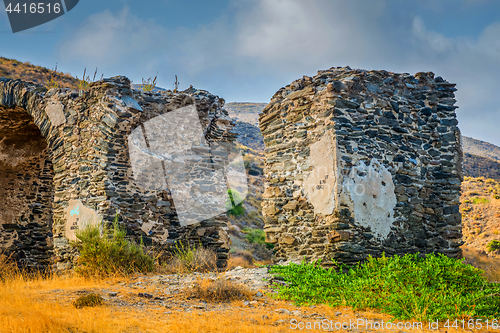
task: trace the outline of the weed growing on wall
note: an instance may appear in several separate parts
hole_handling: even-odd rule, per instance
[[[142,83],[141,88],[143,91],[152,91],[155,87],[156,85],[157,75],[153,78],[149,78],[149,79],[145,81],[143,77],[142,79]]]
[[[45,88],[49,90],[53,88],[57,88],[59,87],[59,83],[56,79],[58,75],[57,74],[57,62],[54,70],[49,72],[49,76],[47,80],[46,81]]]
[[[126,232],[118,225],[118,215],[116,215],[111,229],[102,222],[98,225],[88,225],[83,229],[76,232],[77,241],[69,243],[78,249],[80,254],[77,264],[75,268],[75,272],[81,275],[87,276],[125,275],[136,272],[146,272],[153,271],[154,265],[154,260],[144,253],[142,244],[138,245],[133,243],[125,238]]]
[[[82,79],[78,79],[78,77],[76,77],[76,78],[78,82],[78,90],[86,90],[91,83],[95,82],[95,80],[97,73],[97,67],[94,73],[94,75],[92,81],[88,75],[86,77],[86,69],[85,67],[83,74]],[[103,75],[102,73],[100,81],[101,80],[103,79]]]
[[[366,262],[352,268],[346,273],[331,268],[327,270],[321,267],[321,262],[271,266],[270,272],[283,277],[287,285],[277,286],[278,298],[292,300],[299,305],[324,303],[333,306],[348,306],[358,309],[375,308],[392,315],[397,319],[438,320],[459,318],[482,318],[497,319],[500,305],[500,285],[488,282],[480,270],[459,260],[441,255],[430,254],[421,259],[418,254],[408,254],[404,256],[374,258],[370,257]]]
[[[179,81],[178,83],[177,75],[175,75],[174,89],[173,92],[176,93],[178,92],[178,87],[180,83]]]

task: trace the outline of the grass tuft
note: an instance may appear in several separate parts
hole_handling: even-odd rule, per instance
[[[76,308],[91,307],[104,304],[104,300],[101,296],[97,294],[92,293],[90,294],[84,295],[79,297],[73,304]]]
[[[217,257],[215,251],[202,247],[201,244],[197,246],[196,245],[186,244],[179,241],[175,243],[175,248],[165,264],[161,268],[161,270],[172,273],[182,273],[201,272],[203,273],[217,270]]]
[[[228,302],[244,298],[249,298],[252,294],[245,286],[233,283],[223,278],[218,278],[214,280],[208,279],[199,280],[187,291],[188,297],[207,301],[208,302]]]

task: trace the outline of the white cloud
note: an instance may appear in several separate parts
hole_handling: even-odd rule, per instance
[[[131,54],[136,54],[139,56],[147,56],[149,51],[159,43],[162,44],[165,42],[165,34],[161,39],[164,28],[150,21],[145,21],[141,20],[131,13],[127,6],[123,10],[115,15],[108,10],[90,16],[80,28],[75,35],[63,42],[59,50],[63,60],[68,61],[96,62],[103,66],[111,65],[119,61],[121,58]]]
[[[431,31],[427,31],[421,18],[416,17],[413,22],[413,34],[418,38],[428,43],[431,48],[437,52],[441,52],[452,51],[453,47],[453,42],[442,34]]]

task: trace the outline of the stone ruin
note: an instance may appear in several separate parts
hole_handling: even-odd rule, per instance
[[[205,91],[192,88],[176,93],[172,92],[154,93],[132,90],[126,77],[115,77],[90,84],[88,92],[54,88],[49,90],[34,84],[2,78],[0,85],[0,249],[14,256],[20,265],[35,268],[70,269],[78,257],[76,250],[69,245],[69,240],[75,240],[75,231],[88,223],[113,220],[115,213],[119,214],[120,224],[125,227],[129,236],[137,241],[141,238],[147,248],[170,249],[176,241],[195,243],[214,249],[217,254],[217,266],[224,268],[229,250],[225,211],[207,212],[207,205],[183,207],[173,198],[185,189],[179,182],[188,181],[188,191],[202,192],[215,189],[215,184],[199,180],[200,173],[212,170],[223,156],[213,145],[223,146],[234,141],[233,124],[223,108],[224,100]],[[174,162],[180,160],[185,166],[186,156],[168,155],[173,162],[169,165],[161,146],[160,137],[166,142],[177,142],[175,138],[184,126],[193,126],[198,121],[200,133],[192,133],[192,149],[197,148],[199,155],[190,170],[184,166],[182,178]],[[161,124],[149,120],[167,116],[175,111],[185,118],[162,132]],[[167,187],[166,177],[173,172],[175,176],[169,178],[171,187]],[[140,169],[143,165],[149,166],[149,172]],[[221,163],[219,170],[226,170]]]
[[[318,72],[314,77],[304,77],[277,91],[258,119],[264,137],[266,163],[263,211],[267,241],[275,244],[276,260],[321,260],[325,266],[333,265],[332,260],[349,265],[365,260],[370,255],[378,258],[384,252],[389,255],[412,253],[442,253],[452,257],[461,257],[462,231],[459,204],[462,176],[462,155],[454,95],[455,85],[429,72],[412,75],[378,71],[356,70],[338,67]]]

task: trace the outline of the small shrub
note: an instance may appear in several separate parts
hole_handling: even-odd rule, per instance
[[[245,210],[242,204],[243,204],[241,196],[238,192],[231,189],[227,191],[228,195],[228,199],[226,203],[226,207],[227,211],[228,214],[234,216],[240,216],[244,214]],[[236,205],[235,202],[239,202]]]
[[[251,258],[251,262],[241,256],[237,256],[233,254],[229,257],[228,261],[227,270],[231,270],[239,266],[240,267],[247,268],[251,268],[255,266],[253,262],[253,258]]]
[[[270,272],[283,278],[287,284],[276,286],[278,293],[275,297],[294,301],[297,305],[320,304],[327,304],[333,307],[340,306],[352,307],[356,310],[369,308],[382,310],[400,320],[416,319],[429,321],[462,318],[480,318],[497,319],[500,302],[500,286],[495,283],[489,283],[483,275],[483,271],[456,259],[441,255],[430,254],[421,259],[418,253],[399,256],[375,258],[369,257],[367,261],[351,268],[345,274],[342,269],[323,269],[320,262],[271,266]]]
[[[462,208],[463,213],[464,212],[468,212],[472,210],[472,208],[470,207],[466,207]]]
[[[493,195],[494,199],[500,199],[500,195],[494,195],[494,197]]]
[[[136,245],[125,238],[126,232],[118,224],[118,215],[116,215],[111,229],[101,222],[99,225],[88,225],[83,229],[76,232],[77,241],[71,241],[70,243],[73,247],[77,248],[80,254],[75,269],[78,274],[86,276],[97,275],[113,275],[120,274],[127,275],[131,273],[152,271],[154,267],[154,260],[144,253],[142,244]]]
[[[92,293],[90,294],[84,295],[78,298],[73,304],[76,308],[91,307],[104,304],[104,300],[101,296],[97,294]]]
[[[208,302],[226,302],[250,297],[251,293],[245,286],[233,283],[223,277],[220,277],[215,280],[207,279],[196,281],[193,287],[187,291],[189,297],[204,300]]]
[[[489,203],[489,200],[486,198],[478,197],[474,197],[476,198],[472,198],[472,204],[485,204]]]
[[[493,234],[497,235],[500,233],[498,232],[500,231],[496,230],[492,232],[494,233]]]
[[[500,241],[496,240],[493,240],[487,244],[486,248],[488,252],[492,252],[498,250],[500,250]]]
[[[471,201],[467,199],[462,202],[464,203],[470,203]]]

